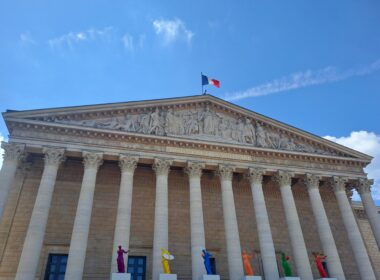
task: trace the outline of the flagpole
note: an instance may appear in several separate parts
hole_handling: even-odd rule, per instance
[[[201,71],[201,94],[203,94],[203,74]]]

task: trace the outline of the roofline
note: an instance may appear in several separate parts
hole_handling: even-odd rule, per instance
[[[195,101],[210,100],[222,104],[228,107],[232,107],[239,111],[242,111],[249,114],[254,114],[263,119],[268,120],[284,129],[291,129],[295,133],[300,133],[311,138],[316,138],[327,145],[337,149],[345,151],[347,153],[357,155],[355,156],[361,157],[370,162],[374,158],[371,156],[360,152],[326,139],[322,137],[301,129],[256,112],[212,95],[208,94],[197,94],[199,95],[194,95],[178,97],[174,97],[155,99],[150,99],[133,101],[119,102],[105,103],[90,105],[82,105],[50,108],[46,109],[39,109],[5,112],[1,113],[5,121],[8,117],[16,117],[26,115],[39,115],[42,113],[50,114],[62,110],[73,110],[82,108],[86,111],[97,109],[101,109],[105,107],[114,106],[121,107],[126,105],[130,106],[134,104],[141,104],[157,102],[178,101],[192,99],[191,101]]]

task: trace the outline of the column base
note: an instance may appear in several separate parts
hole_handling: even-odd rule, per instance
[[[301,280],[301,278],[299,277],[284,277],[280,278],[280,280]]]
[[[177,274],[160,274],[159,279],[160,280],[177,280]]]
[[[220,276],[218,275],[203,275],[203,280],[220,280]]]
[[[243,280],[262,280],[262,277],[260,276],[245,276],[244,275]]]
[[[115,280],[130,280],[131,278],[131,274],[129,273],[112,273],[112,278],[110,279]]]

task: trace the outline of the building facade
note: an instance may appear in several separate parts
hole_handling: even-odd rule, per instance
[[[116,252],[118,244],[130,250],[126,264],[134,279],[157,279],[161,271],[161,248],[168,249],[176,258],[170,262],[172,271],[181,279],[200,280],[205,272],[201,252],[205,247],[213,256],[213,264],[221,279],[240,280],[244,274],[241,255],[244,250],[254,255],[252,262],[255,273],[267,279],[279,279],[283,274],[280,259],[280,251],[290,256],[290,264],[294,274],[306,280],[320,278],[313,260],[313,252],[321,252],[326,255],[330,276],[339,279],[375,279],[380,276],[380,218],[370,193],[372,183],[362,169],[371,162],[371,157],[240,107],[209,95],[168,99],[24,111],[6,111],[3,115],[9,131],[9,142],[1,144],[6,151],[0,177],[0,279],[110,279],[110,272],[116,272]],[[363,207],[352,207],[350,195],[355,187],[363,200]]]

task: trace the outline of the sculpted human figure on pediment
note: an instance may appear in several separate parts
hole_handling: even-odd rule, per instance
[[[92,120],[56,120],[59,122],[99,128],[154,135],[184,137],[195,139],[211,140],[224,142],[237,143],[263,148],[304,152],[308,153],[331,154],[333,153],[314,147],[308,143],[298,139],[294,139],[284,131],[277,130],[258,121],[246,116],[242,117],[234,117],[225,113],[218,112],[214,110],[207,104],[205,106],[189,109],[175,110],[172,108],[164,109],[157,107],[146,109],[143,112],[102,119]]]

